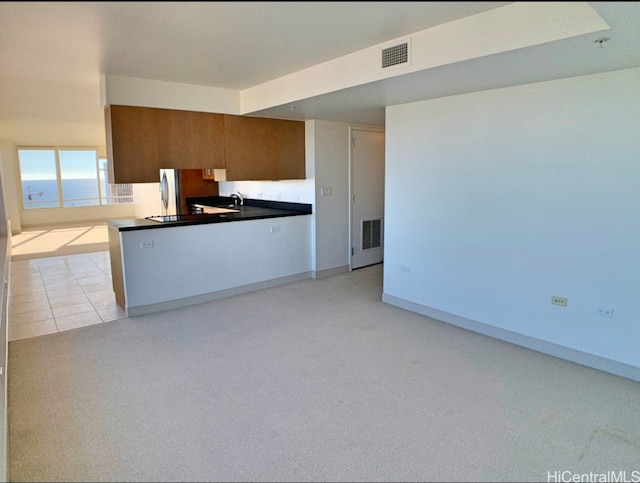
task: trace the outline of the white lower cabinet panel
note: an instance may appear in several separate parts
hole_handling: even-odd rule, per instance
[[[195,302],[206,299],[207,295],[225,291],[233,295],[233,290],[248,287],[268,286],[270,281],[285,281],[311,276],[311,254],[310,250],[311,216],[297,216],[230,222],[156,228],[121,232],[126,308],[130,315],[171,308],[172,301],[178,307],[182,301]]]

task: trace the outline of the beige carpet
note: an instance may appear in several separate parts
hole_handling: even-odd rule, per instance
[[[108,250],[108,232],[106,224],[101,222],[72,225],[31,228],[25,229],[20,233],[12,236],[12,260],[20,260],[95,252]]]
[[[11,481],[556,481],[577,474],[626,471],[627,482],[640,467],[640,384],[449,326],[381,302],[382,266],[378,265],[320,280],[309,280],[159,314],[142,316],[9,343],[9,475]]]

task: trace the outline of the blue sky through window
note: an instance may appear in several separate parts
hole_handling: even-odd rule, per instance
[[[61,175],[63,179],[86,179],[97,178],[96,160],[97,156],[95,150],[62,150],[59,151],[60,159]]]
[[[36,180],[47,180],[56,179],[56,163],[54,150],[42,150],[31,149],[27,150],[20,150],[19,154],[20,162],[20,172],[23,181]],[[61,175],[63,179],[91,179],[97,177],[96,161],[97,155],[95,150],[59,150]]]
[[[55,150],[19,150],[19,156],[21,177],[23,181],[34,180],[45,180],[56,179],[56,171]]]

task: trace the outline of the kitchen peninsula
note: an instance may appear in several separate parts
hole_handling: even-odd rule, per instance
[[[118,304],[124,308],[130,317],[194,304],[291,282],[311,277],[311,204],[245,199],[241,206],[231,206],[234,211],[226,211],[234,202],[230,197],[189,198],[189,203],[226,209],[219,213],[193,214],[166,220],[148,219],[114,220],[107,222],[113,286]]]

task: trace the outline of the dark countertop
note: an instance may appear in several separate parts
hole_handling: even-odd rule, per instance
[[[263,200],[245,199],[243,205],[234,207],[238,212],[211,214],[179,215],[177,220],[165,221],[160,222],[145,218],[141,219],[111,220],[107,221],[107,225],[120,231],[126,231],[184,226],[203,224],[251,220],[293,216],[308,215],[312,213],[312,204],[273,201]],[[215,207],[227,208],[234,203],[232,198],[221,196],[201,197],[187,198],[187,205],[198,204]]]

